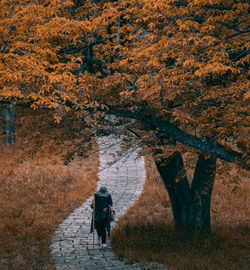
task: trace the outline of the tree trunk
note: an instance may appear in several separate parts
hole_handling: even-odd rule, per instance
[[[209,232],[211,231],[210,216],[210,211],[211,197],[216,169],[216,157],[211,157],[207,158],[203,155],[200,155],[198,160],[196,166],[191,188],[192,196],[192,210],[193,224],[196,228],[200,230]]]
[[[163,158],[159,161],[155,160],[157,168],[162,178],[170,198],[176,228],[181,228],[187,230],[211,231],[210,220],[210,206],[211,196],[214,180],[216,165],[216,158],[210,158],[206,159],[202,154],[198,159],[195,171],[193,182],[191,188],[188,182],[185,171],[182,157],[180,152],[176,152],[167,159]]]
[[[185,226],[189,223],[190,209],[192,198],[189,184],[185,173],[183,161],[180,152],[176,152],[167,159],[163,158],[159,161],[155,161],[158,170],[162,178],[169,195],[172,207],[173,217],[174,215],[175,224],[177,228]]]
[[[16,142],[16,138],[15,131],[16,133],[15,126],[15,114],[16,108],[15,110],[15,105],[7,104],[3,104],[1,108],[2,126],[2,132],[5,144],[6,143],[14,143]]]

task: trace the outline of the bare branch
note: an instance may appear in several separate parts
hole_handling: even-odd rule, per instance
[[[225,37],[226,40],[233,37],[246,33],[250,32],[250,28],[247,28],[243,30],[231,35]]]
[[[206,5],[205,8],[209,9],[222,10],[220,11],[226,10],[230,10],[234,9],[230,6],[228,6],[213,4],[208,4],[210,5]]]

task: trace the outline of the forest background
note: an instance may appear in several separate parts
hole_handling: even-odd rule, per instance
[[[155,170],[160,176],[168,192],[170,201],[161,202],[162,207],[154,207],[159,210],[170,204],[174,221],[169,221],[179,232],[205,234],[200,244],[209,243],[203,252],[208,253],[206,264],[217,268],[222,266],[212,260],[217,250],[223,250],[227,267],[247,267],[245,236],[249,226],[247,202],[249,186],[246,180],[249,168],[249,76],[248,72],[249,60],[249,1],[172,1],[168,0],[154,1],[83,1],[55,0],[11,1],[1,0],[0,22],[0,91],[3,138],[1,191],[6,205],[1,209],[4,220],[2,231],[3,246],[1,263],[7,264],[43,267],[47,262],[31,254],[44,254],[25,250],[44,248],[48,254],[48,244],[49,234],[57,222],[95,188],[97,164],[75,168],[78,158],[86,153],[96,154],[95,144],[90,128],[95,127],[97,134],[120,133],[126,136],[124,149],[136,144],[142,147],[144,155],[152,156],[150,164],[156,164]],[[229,263],[233,257],[224,254],[231,254],[233,240],[227,248],[217,248],[213,241],[209,242],[211,229],[216,234],[215,225],[211,227],[210,206],[214,183],[222,183],[219,189],[224,198],[231,198],[220,209],[218,216],[222,217],[226,213],[224,227],[233,229],[225,236],[219,236],[215,239],[240,239],[234,263]],[[52,226],[39,236],[40,232],[35,234],[34,241],[28,242],[27,236],[36,219],[29,218],[33,211],[40,213],[43,207],[39,206],[40,211],[28,210],[27,205],[32,205],[41,194],[40,204],[50,198],[48,205],[52,206],[43,219],[44,225]],[[89,171],[93,180],[82,196],[69,189],[82,184],[82,179],[78,173],[83,169]],[[141,230],[129,219],[119,227],[132,237]],[[176,257],[176,252],[184,251],[186,247],[176,248],[179,242],[178,237],[173,241],[173,251],[168,259]],[[53,222],[49,219],[66,200],[69,204]],[[151,212],[143,231],[151,230],[156,223]],[[167,228],[169,214],[158,220],[161,228]],[[190,248],[190,241],[184,241],[192,254],[188,258],[200,257],[199,253]],[[55,187],[47,188],[48,179],[54,179]],[[29,176],[37,173],[33,166],[44,170],[44,174]],[[156,254],[162,248],[156,237]],[[213,215],[215,197],[212,201],[212,220],[216,220]],[[122,248],[116,247],[117,253],[123,255]],[[233,212],[222,210],[227,205]],[[114,246],[119,235],[114,233]],[[200,266],[191,261],[193,269]],[[28,189],[23,192],[20,186],[24,186]],[[25,225],[18,223],[22,220],[26,221]],[[63,176],[58,172],[66,170]],[[22,198],[29,198],[24,204]],[[162,185],[161,190],[166,193]]]

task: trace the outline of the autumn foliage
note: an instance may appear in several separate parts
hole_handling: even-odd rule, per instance
[[[0,64],[1,80],[0,97],[15,102],[27,103],[34,108],[46,107],[53,109],[58,120],[71,108],[66,101],[71,101],[75,108],[104,108],[109,105],[120,106],[129,110],[149,111],[192,134],[221,143],[227,148],[240,149],[243,153],[247,152],[248,144],[246,127],[249,120],[246,111],[249,97],[247,75],[249,60],[249,42],[247,38],[249,32],[248,1],[219,0],[207,1],[203,0],[177,1],[170,0],[152,1],[147,0],[139,1],[132,0],[118,1],[82,1],[58,0],[8,1],[2,0],[0,15],[1,24],[0,55],[2,60]]]
[[[82,123],[94,126],[97,131],[119,132],[125,135],[128,144],[134,143],[145,146],[143,150],[154,154],[154,160],[163,171],[168,169],[164,162],[173,152],[181,158],[185,154],[199,154],[204,163],[220,159],[237,163],[239,172],[244,168],[249,170],[249,72],[249,3],[245,0],[125,0],[121,1],[93,0],[11,0],[0,0],[0,104],[18,105],[48,112],[48,119],[54,118],[58,125],[66,119],[62,134],[70,138],[72,119],[76,120],[75,130],[80,129]],[[58,138],[58,132],[52,124],[47,138],[43,138],[45,145],[38,137],[43,128],[38,116],[36,124],[32,134],[25,134],[26,138],[34,137],[38,144],[53,148],[58,153],[67,146],[70,150],[63,156],[66,165],[82,146],[81,136],[89,138],[87,134],[78,134],[71,145],[71,139],[66,139],[62,143],[51,143],[50,137]],[[24,141],[23,147],[32,153],[35,149],[29,145],[29,140]],[[240,181],[240,174],[236,173],[228,182]],[[185,170],[194,164],[191,160],[186,165]],[[213,183],[209,178],[209,185],[211,195]],[[118,118],[107,118],[106,115],[114,115]],[[200,197],[205,197],[204,192],[200,189]],[[193,193],[193,189],[189,188],[186,194]],[[210,199],[206,210],[209,214]]]

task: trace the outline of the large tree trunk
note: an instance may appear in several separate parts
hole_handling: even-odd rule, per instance
[[[211,157],[207,158],[201,154],[197,162],[195,171],[191,187],[192,197],[192,209],[193,225],[198,229],[207,231],[211,231],[210,216],[210,211],[211,197],[216,169],[216,157]]]
[[[182,157],[179,152],[175,152],[174,154],[167,159],[163,158],[160,161],[156,160],[155,162],[159,172],[162,178],[169,195],[176,227],[182,227],[187,225],[191,222],[189,220],[190,212],[190,208],[192,200],[192,196],[190,188],[185,172]]]
[[[16,142],[16,138],[15,131],[16,133],[15,126],[15,114],[16,108],[15,110],[15,105],[7,104],[3,104],[1,108],[2,126],[2,133],[4,138],[4,142],[9,143],[14,143]]]
[[[155,160],[157,168],[162,178],[169,195],[176,227],[190,230],[211,231],[210,220],[210,206],[211,196],[214,180],[216,165],[216,158],[205,158],[202,154],[198,159],[191,188],[188,182],[185,171],[182,157],[180,152],[176,152],[167,159]]]

